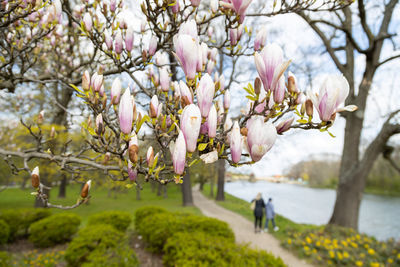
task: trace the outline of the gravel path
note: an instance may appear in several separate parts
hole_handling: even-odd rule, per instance
[[[220,206],[203,196],[199,189],[193,188],[193,193],[194,203],[202,212],[206,216],[215,218],[227,222],[234,232],[237,243],[249,243],[251,247],[265,250],[277,256],[281,257],[286,264],[291,267],[300,267],[304,266],[311,267],[312,265],[296,257],[288,251],[281,247],[279,241],[270,234],[268,233],[254,233],[254,225],[248,220],[243,217]]]

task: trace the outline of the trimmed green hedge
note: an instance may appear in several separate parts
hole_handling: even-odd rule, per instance
[[[4,251],[0,251],[0,267],[6,267],[11,266],[11,257],[8,253]]]
[[[136,210],[135,215],[134,221],[135,227],[137,231],[140,231],[140,228],[143,224],[143,219],[147,217],[148,216],[155,215],[153,214],[165,213],[168,211],[164,209],[156,206],[146,206]]]
[[[88,225],[108,224],[112,226],[117,230],[123,232],[125,232],[129,226],[132,220],[131,221],[131,216],[128,212],[118,211],[107,211],[99,213],[93,215],[89,217]]]
[[[216,266],[220,267],[237,266],[252,266],[256,267],[263,266],[273,266],[280,267],[285,265],[281,259],[275,257],[271,254],[264,251],[260,251],[248,248],[247,246],[240,246],[224,238],[217,236],[212,236],[203,232],[189,233],[183,232],[181,233],[177,233],[167,240],[163,250],[164,254],[163,261],[166,266]]]
[[[213,236],[218,236],[223,237],[229,240],[229,242],[234,242],[234,235],[232,231],[226,223],[215,219],[204,217],[179,213],[173,213],[165,212],[145,217],[141,223],[144,226],[138,228],[138,232],[142,235],[148,246],[148,249],[153,252],[161,252],[168,238],[171,237],[174,233],[183,231],[190,232],[204,231]]]
[[[99,224],[81,229],[78,234],[70,243],[66,251],[65,258],[69,265],[70,266],[87,266],[85,267],[94,266],[92,267],[99,266],[139,266],[138,261],[134,252],[127,244],[123,233],[117,230],[110,225],[104,224]]]
[[[10,228],[8,224],[3,220],[0,220],[0,245],[4,244],[8,241],[10,232]]]
[[[10,230],[9,237],[8,241],[10,242],[14,241],[17,237],[23,237],[28,235],[28,230],[31,224],[42,219],[47,217],[51,215],[51,211],[46,209],[39,208],[35,209],[28,209],[6,210],[0,210],[0,220],[4,220],[9,226]]]
[[[30,229],[30,233],[29,240],[34,243],[35,246],[40,247],[49,247],[58,244],[64,243],[71,240],[72,236],[77,232],[81,221],[80,217],[75,214],[71,213],[69,214],[56,214],[36,222],[31,225]]]

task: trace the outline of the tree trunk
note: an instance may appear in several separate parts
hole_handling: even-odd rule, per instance
[[[136,187],[136,200],[141,200],[141,196],[140,191],[141,191],[139,187]]]
[[[163,188],[163,196],[165,200],[168,196],[167,193],[167,185],[164,185]]]
[[[65,173],[63,173],[62,176],[61,182],[59,188],[58,198],[65,198],[66,196],[67,179],[67,177]]]
[[[183,178],[183,182],[181,186],[183,206],[193,206],[194,204],[193,205],[192,189],[190,177],[189,168],[187,168],[186,173]]]
[[[159,183],[158,182],[157,189],[157,196],[161,196],[162,195],[162,191],[163,187],[162,189],[163,185]]]
[[[217,191],[216,200],[219,201],[223,201],[225,200],[224,193],[225,174],[225,164],[224,160],[220,159],[217,164],[218,164],[218,174]]]
[[[213,198],[214,198],[214,179],[215,178],[211,177],[210,182],[210,197]]]
[[[151,180],[150,182],[151,188],[151,192],[154,193],[156,188],[156,183],[155,182]]]
[[[201,179],[199,183],[199,190],[202,192],[204,188],[204,186],[205,182],[204,184],[205,181]]]

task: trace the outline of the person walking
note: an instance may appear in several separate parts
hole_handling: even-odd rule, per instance
[[[254,226],[255,224],[255,233],[260,232],[261,232],[262,227],[262,223],[263,215],[264,214],[263,210],[265,207],[265,203],[261,196],[261,193],[258,193],[255,199],[252,200],[252,207],[254,211],[255,221]]]
[[[274,231],[278,231],[279,229],[280,228],[276,226],[274,216],[275,218],[275,213],[273,204],[272,203],[272,198],[269,198],[268,202],[265,207],[266,219],[265,225],[264,232],[268,232],[269,220],[271,220],[273,227]]]

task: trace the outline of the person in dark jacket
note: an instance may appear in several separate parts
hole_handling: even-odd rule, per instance
[[[260,232],[262,228],[261,229],[265,205],[264,201],[261,196],[261,193],[258,193],[255,199],[252,200],[252,202],[255,202],[254,214],[255,218],[255,233]]]
[[[266,220],[265,225],[264,232],[268,232],[269,220],[271,220],[273,227],[274,231],[276,231],[280,229],[276,226],[275,221],[274,219],[275,215],[274,207],[272,203],[272,198],[269,198],[268,202],[265,207],[266,216]]]

